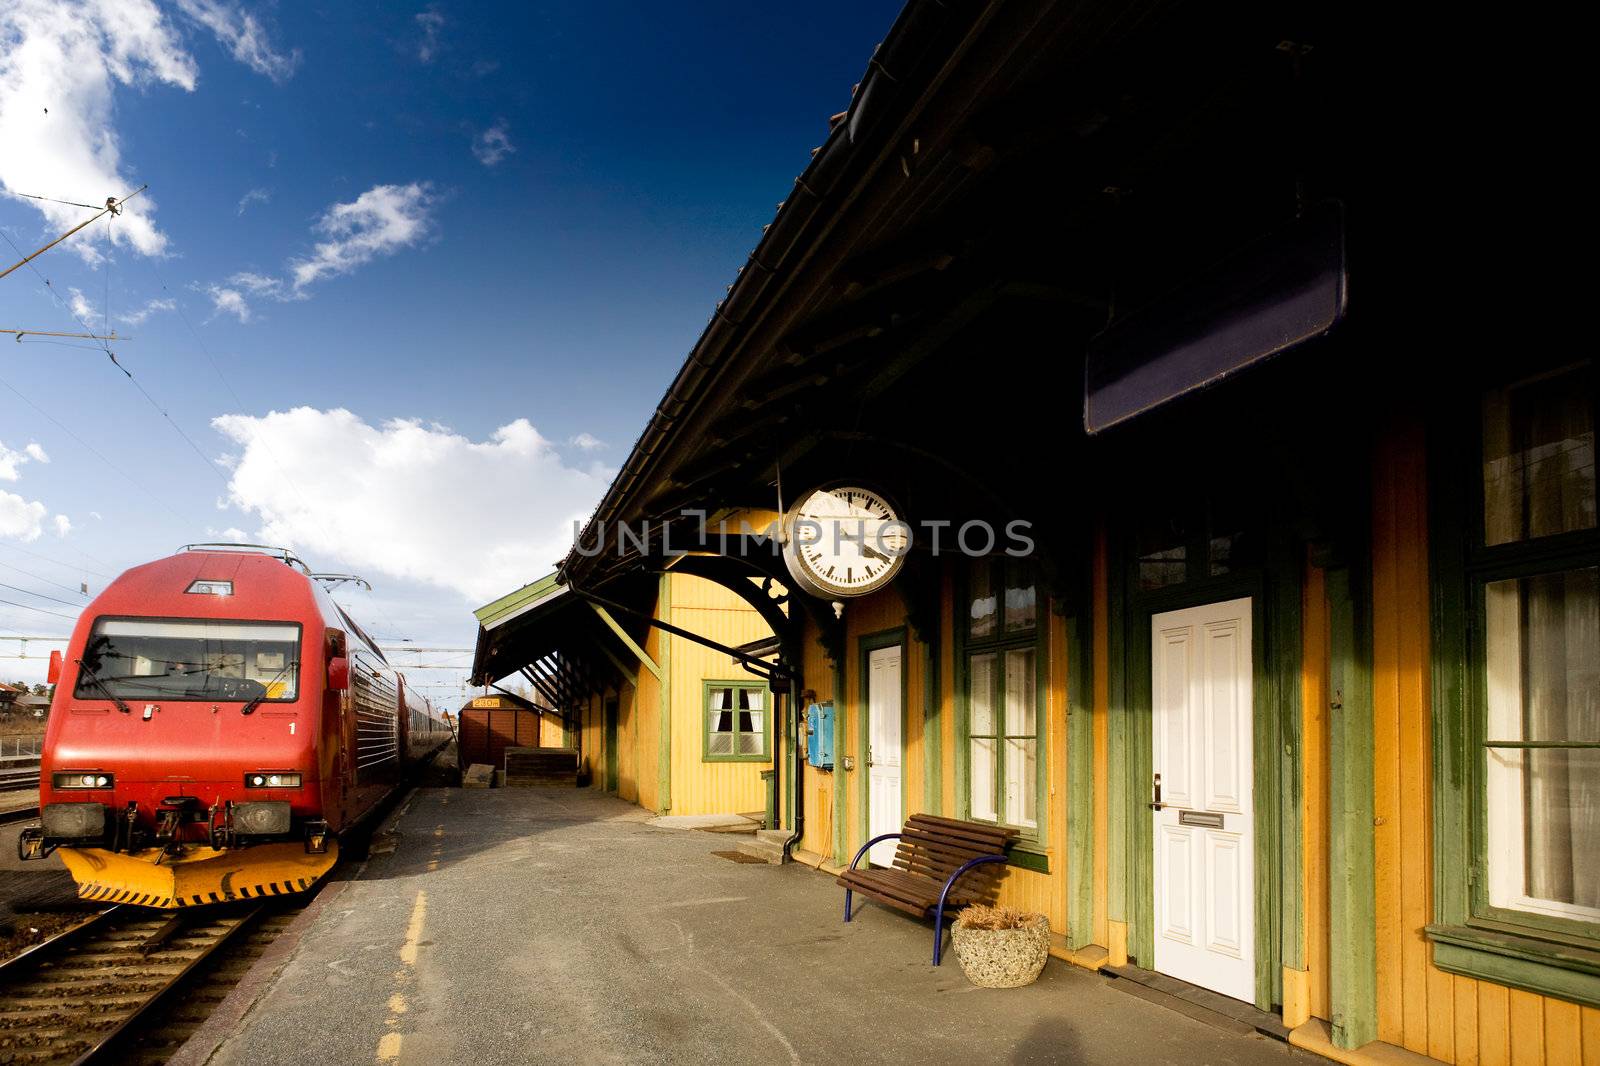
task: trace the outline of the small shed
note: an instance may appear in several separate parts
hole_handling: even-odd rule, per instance
[[[503,769],[506,748],[539,748],[545,739],[559,744],[559,718],[555,712],[532,701],[509,693],[499,692],[471,698],[463,706],[459,714],[458,737],[459,766],[464,768],[476,763],[488,764],[498,770]]]

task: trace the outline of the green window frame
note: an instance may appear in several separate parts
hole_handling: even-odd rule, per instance
[[[771,762],[772,730],[771,694],[766,683],[746,680],[726,680],[704,679],[702,692],[703,762]],[[759,746],[758,750],[750,750],[752,737]],[[759,725],[753,720],[757,714],[760,718]]]
[[[1600,568],[1600,525],[1594,524],[1594,451],[1600,378],[1593,361],[1533,372],[1520,368],[1514,381],[1491,382],[1464,405],[1472,422],[1440,425],[1434,433],[1434,658],[1435,922],[1426,929],[1440,969],[1600,1007],[1600,905],[1559,902],[1538,891],[1532,836],[1549,836],[1548,820],[1592,818],[1570,794],[1565,807],[1548,782],[1592,771],[1600,755],[1600,722],[1590,709],[1587,722],[1563,712],[1561,736],[1549,731],[1547,705],[1555,698],[1566,708],[1572,679],[1564,661],[1559,693],[1530,679],[1548,666],[1541,646],[1586,624],[1595,572]],[[1589,470],[1588,501],[1533,518],[1539,481],[1554,447]],[[1517,390],[1531,396],[1539,388],[1568,424],[1551,443],[1550,414],[1541,428],[1517,430]],[[1562,614],[1555,629],[1549,619],[1557,603]],[[1577,619],[1567,614],[1569,602],[1577,605]]]
[[[959,585],[956,618],[959,738],[957,751],[958,803],[962,818],[1017,827],[1019,847],[1039,853],[1047,839],[1048,746],[1046,700],[1045,596],[1037,570],[1027,560],[999,557],[971,560]],[[1031,686],[1032,732],[1020,727],[1014,695],[1019,684]],[[1027,746],[1031,741],[1033,768],[1031,780],[1025,779]],[[987,678],[987,698],[975,698],[974,686]],[[1014,853],[1015,865],[1029,865],[1028,856]],[[1032,820],[1017,816],[1019,805],[1025,815],[1031,803]],[[986,616],[978,604],[992,608]],[[1031,865],[1042,866],[1042,855]],[[983,796],[974,795],[986,783]]]

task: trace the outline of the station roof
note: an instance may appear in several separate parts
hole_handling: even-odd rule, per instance
[[[1071,5],[1018,0],[965,4],[910,0],[873,55],[860,82],[707,323],[578,541],[594,545],[619,523],[659,531],[681,546],[682,514],[780,506],[776,484],[801,489],[846,476],[876,482],[917,513],[952,520],[1038,518],[1053,504],[1025,455],[1049,455],[1055,468],[1090,471],[1096,446],[1083,432],[1086,353],[1092,339],[1296,213],[1299,199],[1344,195],[1335,81],[1318,73],[1346,61],[1333,32],[1335,5],[1172,5],[1153,0],[1091,0]],[[594,590],[629,572],[668,539],[662,535],[628,554],[571,552],[561,565],[563,579]],[[1079,535],[1062,525],[1051,536]]]
[[[475,610],[474,614],[482,628],[487,630],[496,628],[528,612],[539,608],[551,600],[563,594],[568,590],[557,583],[558,574],[553,573],[521,587]]]

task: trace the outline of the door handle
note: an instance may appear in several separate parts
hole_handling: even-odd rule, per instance
[[[1153,800],[1147,805],[1151,809],[1157,811],[1164,809],[1165,805],[1161,800],[1161,774],[1156,772],[1153,776]]]

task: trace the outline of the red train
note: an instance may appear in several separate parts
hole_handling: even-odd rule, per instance
[[[450,739],[449,723],[388,664],[382,652],[290,551],[253,546],[191,545],[172,556],[131,569],[112,582],[79,618],[64,658],[53,654],[50,679],[56,686],[41,762],[41,825],[25,830],[18,849],[24,859],[59,852],[86,898],[168,908],[306,890],[334,864],[340,836],[359,829],[414,766],[432,755]]]

